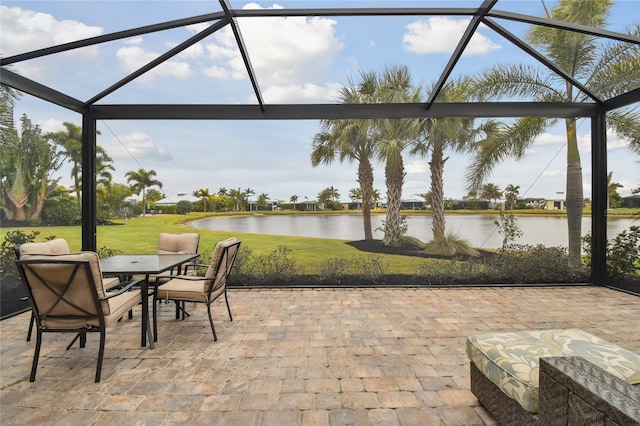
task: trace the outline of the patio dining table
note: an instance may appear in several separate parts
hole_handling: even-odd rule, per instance
[[[199,254],[146,254],[118,255],[105,258],[100,260],[100,265],[103,275],[110,276],[119,276],[144,275],[145,279],[141,281],[142,307],[142,327],[141,346],[146,346],[147,333],[149,336],[149,345],[152,350],[154,347],[154,342],[147,327],[149,315],[148,302],[148,288],[150,275],[156,275],[169,270],[177,269],[177,274],[181,274],[181,266],[186,263],[194,260],[198,258]]]

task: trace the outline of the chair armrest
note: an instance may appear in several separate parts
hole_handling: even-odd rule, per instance
[[[197,281],[208,280],[212,280],[216,278],[214,277],[208,277],[210,278],[198,276],[178,275],[165,275],[167,276],[163,276],[163,278],[177,279],[186,280]]]
[[[133,287],[137,285],[142,281],[145,281],[143,280],[135,280],[128,283],[122,283],[122,285],[118,287],[117,286],[117,290],[107,292],[105,296],[104,297],[100,297],[99,300],[106,300],[114,297],[124,293],[124,292],[128,291]]]
[[[597,421],[608,422],[614,422],[618,424],[635,424],[640,421],[640,390],[581,357],[554,357],[540,359],[539,417],[542,424],[557,422],[561,424],[585,424]]]

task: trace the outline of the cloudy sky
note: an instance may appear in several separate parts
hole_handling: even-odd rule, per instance
[[[335,164],[313,168],[309,162],[313,137],[320,129],[318,121],[109,121],[98,121],[98,142],[114,160],[116,182],[126,183],[124,173],[141,167],[155,170],[168,198],[205,187],[216,193],[219,188],[252,188],[257,194],[266,193],[273,200],[289,200],[292,195],[313,200],[325,187],[334,186],[347,201],[349,189],[356,187],[356,164]],[[266,103],[335,103],[340,88],[358,79],[360,72],[382,72],[385,66],[408,65],[415,83],[429,88],[438,78],[469,20],[457,17],[395,17],[391,18],[321,17],[239,19],[239,24]],[[61,43],[221,10],[217,1],[4,1],[0,7],[0,53],[5,57]],[[215,103],[230,104],[257,103],[231,31],[226,27],[103,99],[101,103]],[[12,70],[81,100],[87,100],[209,25],[203,24],[125,39],[15,64]],[[555,198],[564,190],[566,159],[564,126],[559,125],[542,134],[521,162],[511,160],[497,167],[489,180],[501,187],[519,184],[521,196]],[[533,63],[508,42],[482,26],[451,77],[476,73],[496,64]],[[640,185],[639,157],[630,153],[626,142],[610,134],[608,149],[609,167],[624,196]],[[16,108],[16,120],[23,112],[46,131],[63,130],[62,122],[82,123],[79,115],[24,95]],[[230,2],[234,8],[273,8],[387,6],[391,2],[333,1]],[[405,200],[428,191],[429,179],[426,159],[406,156]],[[461,198],[466,192],[463,174],[470,157],[450,152],[445,172],[445,197]],[[615,2],[608,29],[623,32],[639,21],[640,2],[633,0]],[[582,119],[577,127],[582,153],[585,196],[591,197],[590,122]],[[544,16],[541,1],[501,1],[495,9]],[[441,1],[394,1],[394,7],[443,6]],[[384,195],[384,170],[382,164],[375,164],[375,186]],[[529,27],[523,24],[499,22],[515,34],[523,35]],[[70,186],[69,170],[63,169],[61,183]],[[479,1],[456,1],[455,6],[476,6]]]

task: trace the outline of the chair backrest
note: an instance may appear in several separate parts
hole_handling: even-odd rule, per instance
[[[33,308],[34,315],[41,325],[62,328],[66,325],[70,328],[76,328],[95,323],[96,317],[102,323],[101,317],[110,313],[109,303],[98,299],[105,296],[105,292],[97,253],[91,252],[53,255],[23,255],[21,259],[16,262]]]
[[[212,279],[205,282],[205,291],[212,292],[222,288],[226,285],[228,277],[235,261],[239,248],[241,242],[236,237],[232,237],[225,240],[218,242],[214,248],[210,264],[204,277]]]
[[[200,235],[196,233],[170,234],[172,233],[160,233],[159,235],[157,253],[160,254],[186,254],[197,253],[198,249]]]
[[[70,253],[70,249],[66,239],[59,238],[43,242],[34,242],[21,244],[16,253],[18,259],[25,255],[45,255],[68,254]]]

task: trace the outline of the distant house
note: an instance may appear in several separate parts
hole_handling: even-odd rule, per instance
[[[634,194],[636,195],[626,196],[628,197],[624,197],[623,196],[622,207],[640,207],[640,194]]]
[[[545,201],[545,209],[548,210],[565,210],[565,200],[563,199],[548,199],[546,200]]]
[[[200,199],[196,197],[186,193],[179,193],[174,197],[166,197],[156,202],[155,203],[156,208],[160,209],[164,206],[174,206],[180,201],[184,200],[189,201],[193,203],[200,201]]]

